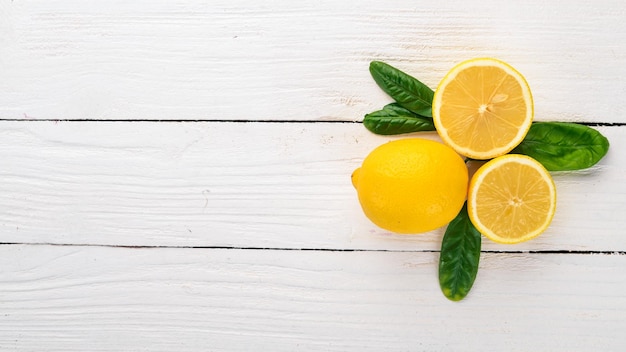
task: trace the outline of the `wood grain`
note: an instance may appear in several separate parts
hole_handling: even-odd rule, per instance
[[[626,217],[626,108],[621,99],[626,91],[626,9],[620,0],[503,2],[494,0],[410,1],[275,1],[215,0],[205,3],[189,0],[153,1],[0,0],[0,309],[0,350],[5,351],[471,351],[622,351],[625,342],[626,286]],[[367,73],[370,60],[383,60],[415,76],[433,88],[456,62],[483,55],[507,60],[527,78],[534,95],[536,120],[596,122],[612,144],[603,162],[586,171],[554,174],[558,195],[557,215],[545,235],[517,246],[498,245],[484,239],[478,278],[468,297],[460,303],[448,302],[439,290],[436,273],[442,229],[418,236],[392,235],[375,227],[363,215],[348,176],[374,147],[398,137],[373,136],[357,121],[390,101]],[[418,135],[437,140],[434,133]]]
[[[557,2],[534,0],[519,3],[495,1],[384,1],[316,1],[253,3],[243,0],[219,0],[204,4],[189,0],[165,1],[0,1],[0,119],[89,119],[294,120],[357,120],[390,101],[371,80],[367,68],[370,60],[384,60],[417,77],[434,88],[454,63],[474,57],[493,56],[509,62],[526,76],[533,89],[538,120],[621,122],[626,111],[621,99],[626,88],[624,5],[620,0]]]
[[[269,248],[415,250],[439,250],[442,229],[418,236],[391,235],[377,228],[363,215],[350,180],[351,173],[374,147],[398,137],[384,137],[371,134],[359,123],[228,123],[16,122],[0,122],[0,224],[3,242],[30,243],[153,246],[189,246]],[[535,240],[514,246],[504,246],[485,241],[483,248],[488,250],[518,251],[523,250],[626,251],[626,241],[621,234],[626,226],[623,211],[626,207],[623,184],[626,173],[626,157],[620,151],[626,149],[626,127],[598,127],[612,142],[610,153],[594,168],[578,172],[555,174],[558,196],[557,212],[552,225],[545,234]],[[436,139],[434,132],[409,135]]]
[[[451,350],[564,351],[618,351],[623,345],[626,277],[623,273],[626,255],[484,254],[476,284],[468,297],[460,303],[450,302],[440,293],[436,277],[437,253],[282,251],[193,249],[152,249],[49,247],[0,245],[0,265],[3,269],[0,326],[0,347],[4,350],[35,351],[111,351],[130,350],[153,351],[294,351],[318,350],[333,351],[430,351]]]

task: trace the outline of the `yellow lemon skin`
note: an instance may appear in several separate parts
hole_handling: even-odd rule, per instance
[[[358,194],[358,198],[365,215],[376,225],[389,231],[402,234],[422,233],[442,227],[453,219],[461,209],[466,198],[468,186],[468,170],[462,158],[451,148],[439,142],[418,138],[407,138],[386,143],[376,148],[366,157],[361,166],[352,175],[352,182]]]

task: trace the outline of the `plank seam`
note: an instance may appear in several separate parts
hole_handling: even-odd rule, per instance
[[[61,122],[102,122],[125,123],[244,123],[258,123],[267,124],[288,123],[309,124],[313,123],[336,124],[362,124],[361,120],[279,120],[263,119],[259,120],[241,119],[222,119],[214,120],[192,119],[170,119],[166,120],[160,119],[24,119],[0,118],[0,122],[52,122],[56,123]],[[601,122],[579,121],[571,121],[575,123],[588,126],[599,127],[621,127],[626,126],[626,122]]]
[[[103,247],[114,248],[137,249],[180,249],[243,250],[284,251],[305,251],[334,252],[382,252],[415,253],[439,253],[439,250],[410,250],[388,249],[370,249],[348,248],[343,249],[339,248],[335,249],[331,248],[305,248],[283,247],[254,247],[232,246],[197,246],[145,245],[119,245],[97,244],[78,244],[56,243],[47,243],[43,242],[37,243],[0,242],[0,246],[44,246],[67,247]],[[481,253],[494,254],[565,254],[588,255],[626,255],[626,251],[592,250],[513,250],[509,251],[503,250],[482,250]]]
[[[138,122],[147,123],[266,123],[270,124],[281,123],[327,123],[350,124],[361,124],[363,121],[355,120],[281,120],[261,119],[257,120],[249,119],[219,119],[215,120],[201,119],[13,119],[9,118],[3,119],[0,118],[0,122],[109,122],[132,123]]]

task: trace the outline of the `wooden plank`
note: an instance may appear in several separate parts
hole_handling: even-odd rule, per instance
[[[372,135],[361,124],[343,123],[236,123],[8,122],[0,122],[0,226],[3,242],[22,243],[87,244],[151,246],[212,246],[269,248],[428,250],[439,250],[442,229],[418,236],[391,235],[375,227],[363,215],[350,182],[351,173],[374,147],[395,138]],[[515,246],[504,246],[485,241],[483,248],[489,250],[543,250],[626,251],[624,228],[626,157],[626,127],[598,127],[610,140],[612,149],[602,162],[590,170],[555,175],[558,194],[558,209],[551,228],[538,239]],[[422,133],[417,136],[436,139],[435,133]]]
[[[624,8],[621,0],[554,2],[531,0],[520,3],[504,3],[494,0],[431,2],[402,0],[384,1],[322,1],[254,3],[243,0],[217,0],[204,4],[189,0],[165,1],[1,1],[0,12],[0,119],[170,119],[359,120],[366,114],[390,102],[369,77],[368,65],[371,60],[384,60],[404,70],[434,87],[457,61],[489,55],[508,61],[526,76],[534,92],[538,120],[624,122],[625,108],[620,99],[626,85]]]
[[[139,249],[94,247],[0,246],[0,264],[3,268],[0,325],[0,345],[3,350],[90,351],[193,351],[204,350],[237,351],[261,350],[270,351],[314,350],[337,351],[426,351],[443,350],[578,351],[595,350],[618,351],[623,347],[626,309],[626,277],[623,272],[626,255],[484,254],[475,287],[467,298],[459,303],[450,302],[440,294],[436,276],[437,253],[292,251],[191,249]]]

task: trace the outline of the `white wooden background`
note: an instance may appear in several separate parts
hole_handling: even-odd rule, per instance
[[[622,0],[530,1],[463,0],[453,1],[189,1],[0,0],[0,351],[14,351],[622,351],[626,340],[626,109],[626,6]],[[362,214],[349,176],[372,148],[393,138],[372,135],[358,121],[390,101],[367,73],[370,60],[382,60],[403,69],[434,88],[447,70],[462,59],[495,56],[512,64],[526,76],[534,93],[537,119],[591,123],[609,138],[612,147],[606,158],[591,170],[555,174],[559,199],[554,224],[538,239],[512,247],[484,241],[480,269],[474,288],[464,302],[451,303],[440,292],[436,275],[442,229],[418,236],[394,236],[374,227]]]

